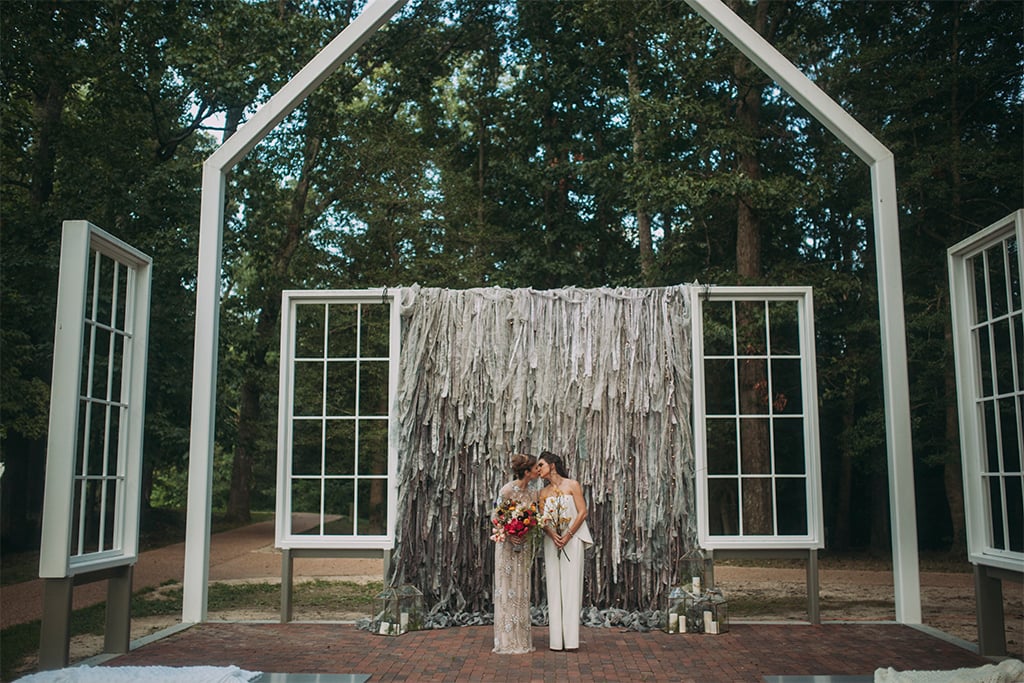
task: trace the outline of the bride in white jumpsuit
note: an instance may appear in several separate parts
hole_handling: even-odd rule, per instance
[[[549,649],[574,651],[578,649],[583,580],[584,550],[594,543],[585,519],[588,513],[581,487],[577,481],[569,479],[562,458],[545,450],[538,459],[540,476],[549,483],[539,494],[539,508],[555,518],[545,529],[544,549],[546,586],[549,615]]]

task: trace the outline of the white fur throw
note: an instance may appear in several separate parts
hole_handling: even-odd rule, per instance
[[[262,673],[246,671],[234,666],[223,667],[205,666],[178,667],[158,666],[96,667],[78,666],[32,674],[18,679],[17,683],[205,683],[236,683],[256,680]]]
[[[880,668],[875,671],[874,678],[875,683],[1024,683],[1024,663],[1015,659],[1007,659],[997,664],[991,664],[976,668],[964,668],[948,671],[897,671],[891,668]]]

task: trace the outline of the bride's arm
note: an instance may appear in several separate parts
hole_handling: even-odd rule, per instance
[[[577,513],[574,521],[567,533],[566,540],[574,535],[577,530],[582,526],[588,515],[588,509],[583,495],[581,486],[577,481],[573,481],[570,490],[573,497]]]

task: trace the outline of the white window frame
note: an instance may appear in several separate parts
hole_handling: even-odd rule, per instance
[[[400,351],[400,289],[381,288],[365,290],[287,290],[282,293],[281,347],[279,402],[278,455],[278,484],[276,514],[276,547],[283,549],[391,549],[394,545],[397,511],[397,449],[394,431],[397,423],[394,402],[398,386]],[[386,495],[387,499],[387,514],[386,533],[381,535],[293,534],[291,528],[292,417],[294,392],[295,328],[297,306],[301,305],[358,304],[382,305],[390,304],[390,318],[387,433],[388,437],[388,453]]]
[[[146,373],[152,258],[88,222],[79,220],[63,222],[55,328],[55,333],[39,573],[40,577],[58,579],[135,563],[137,558]],[[91,379],[97,334],[107,334],[122,341],[119,394],[113,399],[112,366],[108,368],[105,396],[92,396],[93,382],[82,391],[83,368]],[[72,549],[76,520],[75,491],[84,489],[89,480],[99,481],[103,491],[99,516],[101,532],[97,550],[87,551],[84,546],[84,507],[78,506],[79,543]],[[85,439],[79,439],[81,411],[101,410],[106,414],[103,441],[104,457],[116,456],[116,463],[101,475],[90,475],[83,463],[86,459],[92,421],[83,425]],[[111,320],[94,320],[100,287],[112,287]],[[113,283],[101,281],[99,264],[104,258],[114,261]],[[113,507],[110,547],[105,547],[105,512]],[[120,295],[124,295],[123,320],[116,320]],[[111,428],[111,413],[118,413],[116,434]],[[119,280],[120,268],[125,270],[123,292]],[[87,300],[90,280],[93,284],[94,298]],[[108,363],[114,359],[111,343]]]
[[[973,563],[1018,572],[1024,571],[1024,553],[996,547],[992,537],[993,522],[985,480],[994,474],[986,472],[987,444],[983,411],[985,402],[997,397],[984,395],[980,357],[975,342],[975,330],[993,323],[990,294],[986,293],[987,319],[979,323],[976,314],[976,295],[972,259],[981,256],[987,265],[988,250],[1009,240],[1016,239],[1018,283],[1024,274],[1024,208],[998,221],[950,248],[948,254],[955,366],[960,427],[961,459],[963,472],[969,560]],[[999,400],[1016,400],[1018,452],[1024,460],[1024,387],[1020,386],[1021,365],[1024,361],[1024,349],[1016,348],[1017,340],[1010,327],[1010,349],[1015,385],[1011,392],[998,391]],[[1019,293],[1015,309],[1012,297],[1008,297],[1008,313],[998,317],[1007,319],[1010,325],[1021,325],[1023,320]],[[1008,538],[1005,488],[1001,500],[1004,531]],[[997,434],[998,462],[1003,463],[1001,434]],[[1003,249],[1004,269],[1012,266],[1008,252]],[[994,476],[1021,474],[999,470]],[[990,277],[984,277],[986,288],[992,287]],[[990,362],[995,362],[994,349],[990,354]]]
[[[811,287],[725,287],[696,285],[691,287],[691,310],[694,436],[699,544],[705,550],[728,549],[760,550],[767,549],[816,549],[824,547],[824,539],[821,490],[819,433],[812,293]],[[793,301],[797,303],[800,358],[806,495],[807,533],[803,535],[712,535],[709,528],[707,414],[706,410],[703,323],[703,304],[707,301],[752,301],[756,302]]]

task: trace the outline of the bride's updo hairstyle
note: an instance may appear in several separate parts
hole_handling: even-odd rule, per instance
[[[512,455],[511,462],[511,469],[516,479],[522,479],[526,473],[536,464],[537,460],[536,456],[520,453]]]
[[[539,457],[539,459],[543,460],[554,468],[558,475],[565,478],[569,478],[569,476],[565,465],[561,457],[549,451],[543,451]]]

